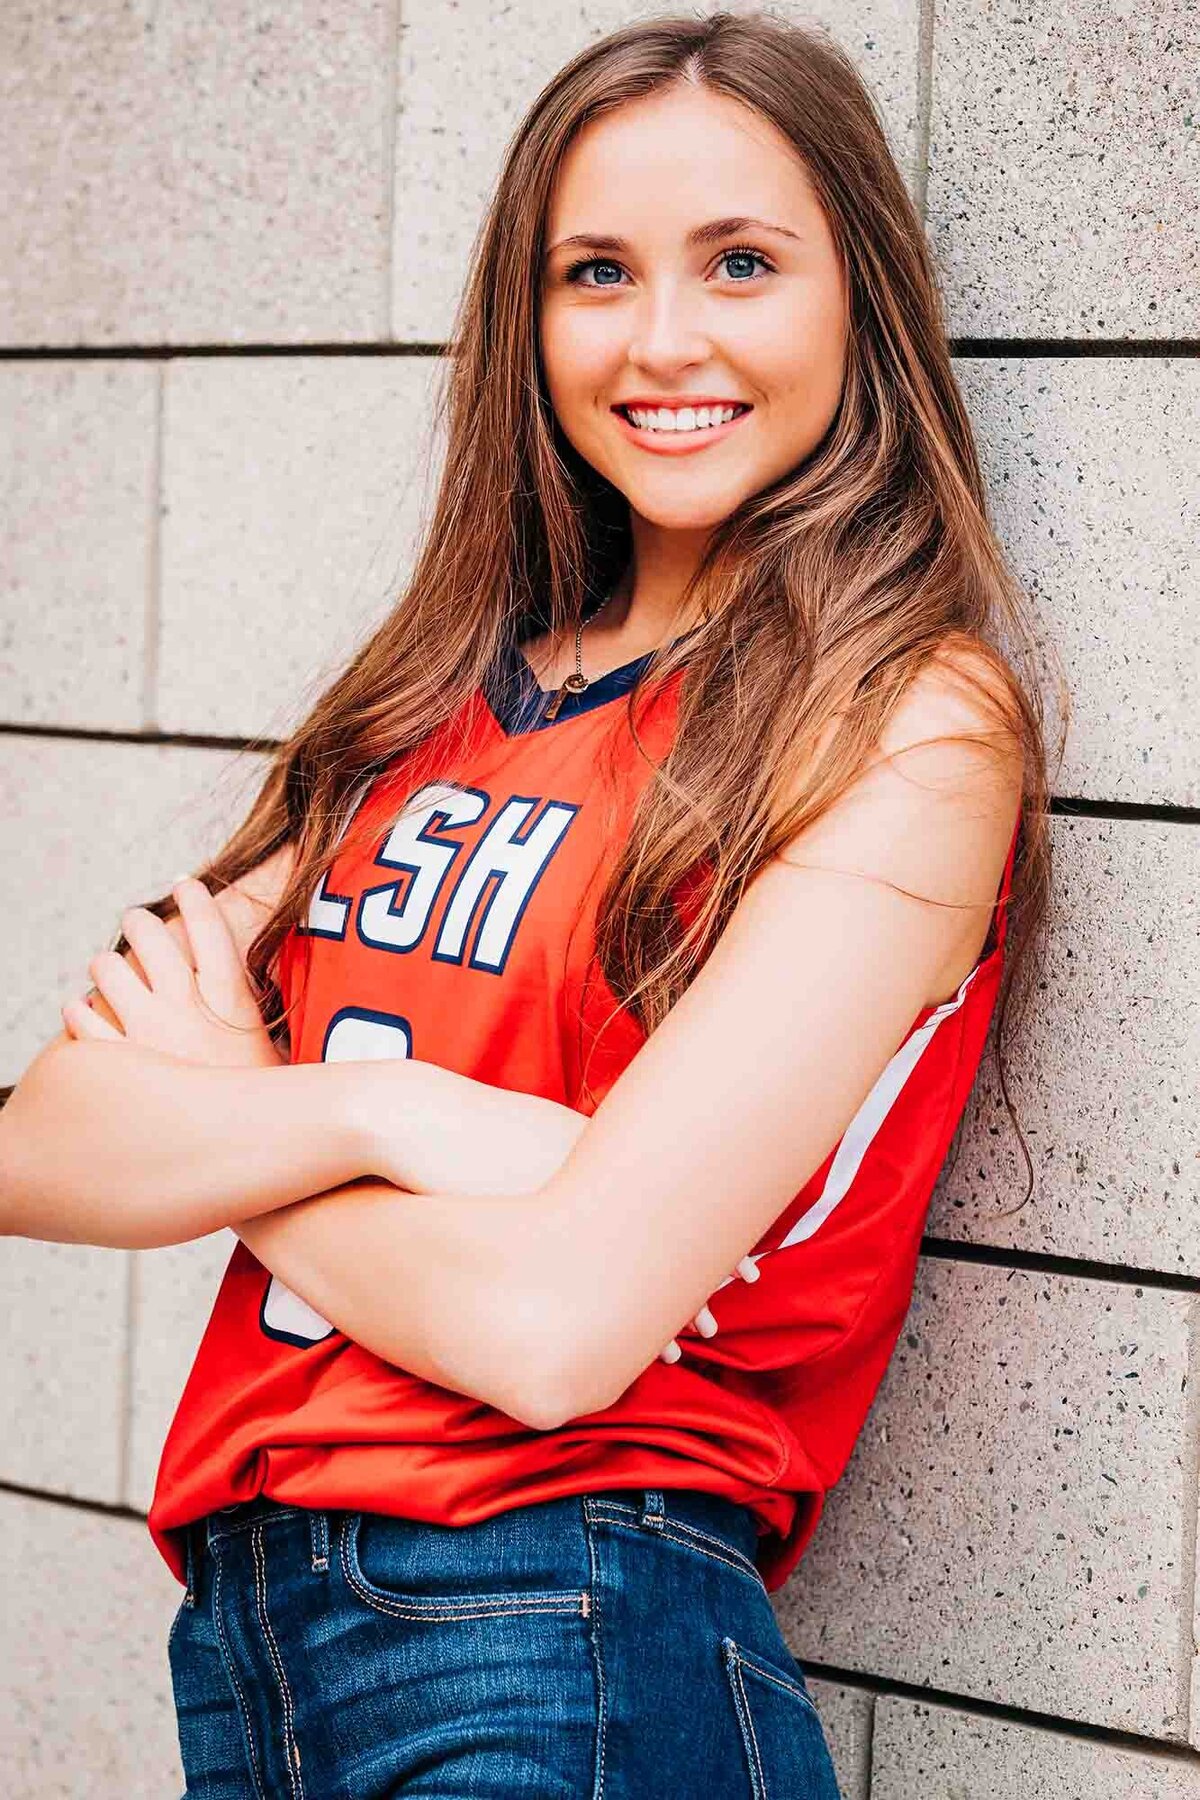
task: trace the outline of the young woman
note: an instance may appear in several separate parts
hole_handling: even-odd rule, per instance
[[[230,1224],[240,1236],[165,1445],[148,1527],[185,1590],[168,1642],[189,1796],[250,1796],[837,1796],[822,1724],[768,1600],[798,1561],[860,1430],[909,1304],[928,1198],[964,1107],[994,1012],[1037,942],[1047,892],[1046,761],[1024,606],[993,536],[921,231],[860,78],[823,34],[721,15],[636,24],[585,50],[547,86],[515,136],[478,248],[448,363],[448,447],[432,525],[404,600],[277,754],[248,821],[200,876],[123,915],[119,945],[92,960],[93,989],[18,1083],[0,1124],[5,1229],[36,1237],[133,1247],[179,1242]]]

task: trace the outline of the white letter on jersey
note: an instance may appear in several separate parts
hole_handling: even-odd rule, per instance
[[[515,836],[538,800],[514,796],[505,804],[476,847],[451,897],[433,955],[435,960],[462,961],[465,938],[482,893],[493,876],[501,876],[488,899],[469,966],[501,972],[514,934],[530,895],[578,808],[563,803],[548,802],[540,819],[524,841]]]
[[[487,807],[487,796],[473,790],[461,789],[445,784],[432,784],[414,794],[393,827],[376,860],[380,866],[413,871],[400,907],[395,906],[400,889],[396,883],[364,891],[358,908],[358,929],[363,942],[383,950],[408,951],[421,942],[442,881],[450,864],[463,845],[425,836],[435,816],[451,827],[473,823]]]

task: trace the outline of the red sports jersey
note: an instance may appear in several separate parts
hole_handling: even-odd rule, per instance
[[[726,1279],[712,1298],[717,1334],[682,1329],[678,1362],[655,1359],[611,1406],[548,1431],[531,1429],[489,1405],[419,1378],[356,1345],[268,1272],[241,1242],[235,1246],[163,1449],[148,1525],[154,1542],[182,1583],[185,1523],[261,1492],[286,1504],[382,1512],[449,1525],[473,1523],[515,1506],[603,1488],[696,1487],[751,1506],[759,1522],[758,1567],[771,1592],[797,1564],[860,1432],[909,1306],[929,1197],[975,1076],[1000,978],[1006,918],[998,905],[981,959],[949,1000],[921,1011],[834,1149],[752,1249],[758,1280]],[[650,661],[646,655],[594,681],[547,722],[529,663],[510,647],[457,718],[357,790],[355,837],[313,893],[305,924],[285,940],[280,969],[295,1062],[414,1056],[499,1087],[542,1095],[590,1115],[645,1038],[624,1009],[600,1036],[583,1092],[583,1060],[615,1002],[593,959],[597,902],[648,770],[628,727],[624,697]],[[670,746],[682,669],[658,682],[638,732],[656,762]],[[426,755],[453,745],[452,775],[412,782]],[[999,892],[1009,893],[1018,824]]]

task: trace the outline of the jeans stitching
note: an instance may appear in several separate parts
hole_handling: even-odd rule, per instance
[[[739,1661],[760,1679],[773,1683],[790,1696],[800,1701],[813,1711],[817,1711],[814,1701],[806,1689],[780,1675],[768,1670],[759,1663],[750,1659],[739,1651]]]
[[[394,1616],[433,1622],[448,1622],[459,1619],[555,1613],[586,1613],[589,1602],[588,1590],[564,1590],[558,1593],[509,1602],[503,1598],[497,1602],[481,1604],[479,1597],[464,1596],[462,1605],[431,1602],[406,1601],[368,1587],[351,1566],[348,1541],[353,1524],[362,1515],[353,1513],[345,1521],[341,1534],[341,1562],[344,1576],[351,1589],[376,1610]]]
[[[267,1800],[261,1777],[251,1721],[245,1698],[225,1634],[220,1611],[220,1589],[221,1567],[219,1557],[214,1555],[212,1602],[214,1621],[227,1672],[231,1680],[237,1697],[248,1749],[252,1775],[258,1800]]]
[[[595,1537],[591,1528],[594,1516],[592,1499],[586,1494],[583,1498],[585,1529],[588,1549],[591,1602],[591,1638],[597,1682],[597,1729],[596,1770],[592,1800],[603,1800],[605,1788],[605,1771],[607,1728],[607,1691],[604,1674],[601,1622],[601,1584],[598,1577]]]
[[[303,1784],[293,1752],[295,1748],[294,1711],[290,1690],[266,1607],[265,1576],[261,1529],[257,1528],[252,1532],[251,1545],[253,1556],[256,1598],[260,1622],[280,1688],[284,1711],[284,1751],[292,1794],[299,1800],[304,1800]]]
[[[657,1537],[669,1539],[682,1547],[694,1550],[724,1563],[750,1576],[766,1591],[760,1571],[740,1550],[692,1526],[668,1517],[663,1525],[655,1528]],[[620,1503],[596,1502],[594,1516],[629,1529],[639,1530],[635,1508],[628,1513],[616,1510]]]
[[[329,1567],[329,1527],[328,1514],[322,1509],[314,1509],[309,1516],[312,1557],[311,1565],[313,1572],[326,1572]]]
[[[750,1767],[753,1800],[768,1800],[760,1750],[742,1675],[742,1663],[733,1639],[725,1638],[722,1642],[727,1670]]]
[[[704,1544],[719,1553],[732,1558],[758,1581],[762,1582],[761,1574],[752,1560],[737,1548],[681,1520],[667,1520],[668,1531],[677,1538],[679,1533],[684,1533],[697,1541],[697,1548]]]

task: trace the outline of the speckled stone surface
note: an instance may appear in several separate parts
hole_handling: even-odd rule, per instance
[[[0,1763],[6,1800],[165,1800],[184,1791],[166,1645],[183,1590],[157,1554],[143,1522],[15,1494],[0,1494],[0,1577],[5,1600],[0,1610],[0,1666],[4,1699],[0,1711]]]
[[[1140,1800],[1194,1800],[1200,1792],[1200,1759],[1193,1753],[1127,1746],[1100,1739],[1090,1739],[1003,1719],[883,1695],[876,1701],[871,1800],[1000,1800]]]
[[[129,1252],[5,1236],[0,1254],[0,1305],[5,1373],[0,1389],[0,1481],[59,1494],[118,1504],[122,1499],[122,1455],[125,1414],[126,1329]]]
[[[165,730],[238,736],[284,737],[368,632],[394,606],[410,567],[426,494],[431,494],[441,456],[431,403],[442,365],[435,358],[399,356],[391,358],[206,359],[173,363],[166,381],[161,617],[157,698],[158,721]]]
[[[1191,1653],[1191,1546],[1196,1517],[1195,1403],[1189,1389],[1189,1330],[1196,1330],[1196,1296],[1140,1286],[925,1257],[895,1353],[849,1463],[799,1567],[773,1601],[790,1647],[798,1658],[1186,1744]]]
[[[0,342],[25,345],[177,344],[364,340],[386,333],[387,222],[397,0],[340,0],[335,8],[309,1],[227,0],[218,8],[101,3],[80,9],[8,0],[0,24]]]
[[[134,1304],[130,1348],[130,1443],[127,1503],[139,1510],[149,1512],[163,1444],[230,1258],[238,1240],[234,1230],[224,1228],[198,1240],[134,1253]]]
[[[934,0],[934,46],[927,216],[932,244],[944,278],[952,334],[971,337],[1154,338],[1194,335],[1200,258],[1193,216],[1200,179],[1200,115],[1198,111],[1195,0],[1159,0],[1145,8],[1098,0],[1034,8],[1009,0]]]
[[[117,360],[86,363],[50,359],[0,366],[0,481],[5,499],[0,515],[0,721],[134,730],[143,723],[143,670],[147,618],[154,578],[152,542],[159,372],[153,364]]]
[[[616,27],[642,16],[675,12],[676,8],[650,0],[523,0],[494,8],[468,0],[443,0],[442,4],[402,8],[399,68],[393,255],[394,282],[393,333],[398,340],[441,343],[448,338],[473,239],[500,168],[506,143],[543,85],[575,54]],[[785,18],[826,27],[850,53],[875,96],[893,151],[910,183],[916,155],[919,9],[917,0],[869,0],[856,7],[843,0],[819,0],[804,8],[784,0],[771,9]],[[745,0],[735,0],[723,10],[742,12],[759,10]]]
[[[830,1681],[806,1673],[806,1681],[812,1698],[820,1714],[841,1794],[841,1800],[870,1800],[870,1752],[874,1696],[868,1691],[850,1684]]]
[[[21,851],[0,857],[0,903],[15,926],[0,940],[0,1082],[14,1082],[40,1048],[61,1030],[60,1002],[89,986],[88,961],[115,938],[123,908],[162,896],[175,878],[215,851],[248,810],[266,768],[266,758],[254,753],[13,735],[0,742],[0,843]],[[30,907],[31,856],[36,860],[37,907]]]
[[[1035,993],[1028,1018],[1006,1054],[1010,1094],[1033,1161],[1035,1191],[1017,1211],[1028,1181],[1019,1141],[1004,1105],[990,1039],[960,1131],[933,1193],[927,1227],[929,1234],[1200,1277],[1200,1110],[1196,1103],[1200,1008],[1200,834],[1192,824],[1057,816],[1052,820],[1053,916],[1044,987]]]
[[[1064,665],[1072,711],[1064,761],[1054,774],[1055,794],[1096,799],[1195,805],[1200,801],[1200,732],[1196,723],[1195,689],[1200,663],[1200,512],[1195,501],[1200,487],[1200,362],[1181,358],[1116,357],[994,359],[963,357],[954,366],[975,430],[997,532],[1043,634],[1056,644]],[[1057,729],[1053,690],[1045,679],[1048,728]]]

